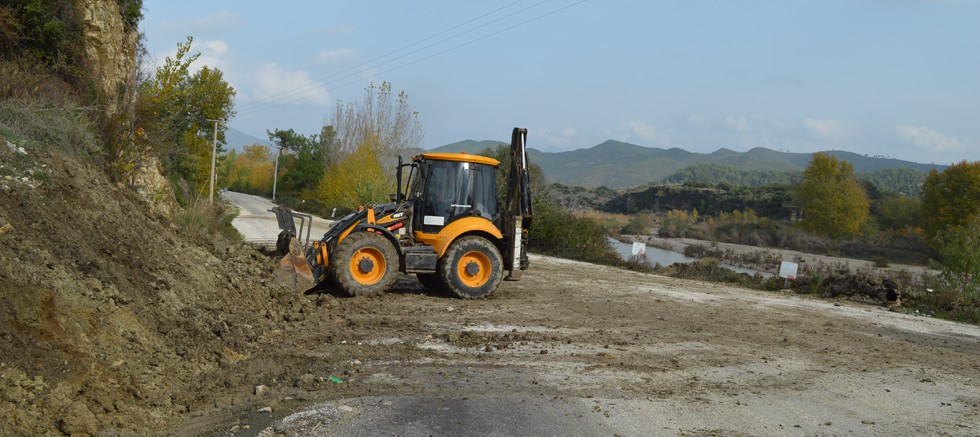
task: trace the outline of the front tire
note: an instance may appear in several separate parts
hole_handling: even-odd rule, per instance
[[[372,232],[353,232],[337,246],[336,255],[331,262],[332,276],[344,291],[352,296],[371,296],[380,294],[386,291],[396,279],[397,259],[396,251],[390,242],[382,236]]]
[[[472,299],[488,297],[498,287],[503,275],[502,271],[503,261],[498,249],[487,239],[476,236],[467,236],[459,239],[452,243],[439,261],[438,273],[444,286],[459,297]]]

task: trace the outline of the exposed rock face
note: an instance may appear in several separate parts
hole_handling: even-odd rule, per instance
[[[96,85],[106,98],[106,114],[117,114],[121,109],[120,102],[132,101],[127,94],[134,92],[135,70],[138,36],[138,32],[126,24],[116,0],[77,0],[76,7],[81,18],[85,41],[87,62]]]
[[[161,164],[157,158],[151,156],[146,158],[144,163],[137,171],[133,177],[131,183],[140,197],[149,204],[151,210],[166,215],[171,215],[177,211],[178,207],[173,190],[168,180],[164,177],[160,168]]]
[[[136,59],[138,47],[138,32],[136,28],[127,24],[116,0],[76,0],[76,8],[81,18],[85,41],[86,61],[92,78],[104,98],[104,110],[106,115],[111,116],[116,115],[125,110],[134,99],[136,76]],[[176,211],[177,205],[172,189],[160,170],[159,160],[148,156],[130,182],[142,199],[149,204],[151,210],[168,215]]]

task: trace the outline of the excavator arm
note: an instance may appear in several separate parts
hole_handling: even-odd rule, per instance
[[[533,215],[532,198],[526,146],[527,128],[514,128],[510,148],[510,169],[507,186],[507,198],[503,216],[503,231],[505,243],[504,269],[508,271],[505,280],[519,280],[522,271],[527,269],[529,265],[527,250],[529,236]]]

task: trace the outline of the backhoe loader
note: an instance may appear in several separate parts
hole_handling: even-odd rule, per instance
[[[273,209],[281,229],[277,245],[286,254],[279,266],[308,276],[316,290],[326,283],[333,283],[352,296],[374,295],[385,292],[396,279],[396,273],[415,274],[426,287],[447,290],[462,298],[483,298],[494,292],[502,279],[519,281],[522,271],[529,267],[527,251],[532,218],[532,208],[526,144],[527,129],[514,128],[510,148],[510,167],[505,205],[498,205],[496,177],[500,162],[493,158],[463,153],[424,153],[413,157],[411,163],[403,164],[400,158],[396,172],[397,190],[390,198],[391,203],[367,205],[335,222],[323,236],[311,245],[301,243],[304,225],[309,240],[309,216],[278,206]],[[409,169],[403,191],[403,171]],[[301,221],[297,232],[296,219]]]

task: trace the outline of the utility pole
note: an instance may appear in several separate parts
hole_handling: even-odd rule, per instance
[[[209,183],[209,204],[213,204],[214,191],[215,177],[216,154],[217,131],[219,120],[212,120],[210,119],[206,121],[214,121],[214,129],[212,150],[211,165]]]
[[[282,145],[277,145],[278,151],[276,157],[274,168],[274,184],[272,194],[272,200],[275,201],[276,195],[277,178],[278,168],[278,164],[279,158],[284,148]]]

